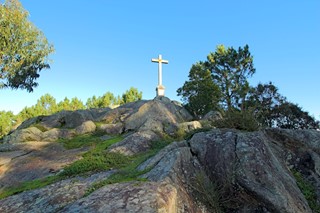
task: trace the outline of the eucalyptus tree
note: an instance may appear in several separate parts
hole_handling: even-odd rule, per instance
[[[0,4],[0,88],[23,89],[27,90],[30,93],[39,84],[35,81],[40,77],[39,72],[45,69],[50,68],[48,56],[54,51],[53,45],[49,43],[43,33],[32,23],[28,19],[29,14],[22,6],[18,0],[7,0],[2,4]]]

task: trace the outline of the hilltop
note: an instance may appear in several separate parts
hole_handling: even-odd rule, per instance
[[[71,111],[64,111],[48,116],[41,116],[30,119],[23,123],[0,143],[0,212],[183,212],[319,212],[320,188],[320,132],[313,130],[268,129],[251,132],[241,131],[233,129],[218,129],[210,125],[211,121],[219,118],[218,114],[212,113],[197,122],[181,104],[164,97],[158,97],[153,100],[142,100],[122,105],[114,109],[107,108]]]

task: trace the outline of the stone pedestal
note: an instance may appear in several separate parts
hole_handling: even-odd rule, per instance
[[[161,85],[158,85],[156,89],[156,96],[165,96],[165,87]]]

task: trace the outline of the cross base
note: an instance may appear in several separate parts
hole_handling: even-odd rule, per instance
[[[162,85],[158,85],[156,89],[156,96],[165,96],[165,87]]]

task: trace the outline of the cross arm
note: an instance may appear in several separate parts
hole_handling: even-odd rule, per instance
[[[168,60],[158,59],[151,59],[152,62],[161,63],[167,64],[170,62]]]

